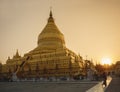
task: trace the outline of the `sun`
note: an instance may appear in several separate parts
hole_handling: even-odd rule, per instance
[[[110,58],[102,58],[101,62],[103,65],[106,64],[111,65],[111,63],[112,63]]]

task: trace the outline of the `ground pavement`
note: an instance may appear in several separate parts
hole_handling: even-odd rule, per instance
[[[90,89],[94,87],[92,86],[98,85],[96,84],[101,83],[101,89],[102,87],[102,82],[98,81],[89,81],[85,80],[87,81],[77,81],[73,82],[75,81],[71,82],[0,82],[0,92],[85,92]],[[107,87],[104,88],[104,90],[107,90],[104,92],[120,92],[120,91],[106,91],[109,89],[109,84],[111,80],[111,77],[108,77],[107,80]],[[100,92],[98,88],[94,88],[98,90],[96,91],[97,90],[91,91],[89,92]]]
[[[112,79],[111,83],[109,85],[106,89],[105,92],[120,92],[120,77],[117,77],[113,76]]]
[[[72,82],[58,83],[54,83],[48,82],[50,83],[46,83],[42,82],[44,83],[36,82],[0,82],[0,92],[87,92],[85,91],[96,85],[98,83],[92,82],[81,82],[83,83],[77,82]]]

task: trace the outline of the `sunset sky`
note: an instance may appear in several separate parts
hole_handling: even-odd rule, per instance
[[[99,62],[102,58],[107,57],[113,60],[113,62],[120,60],[120,0],[0,0],[0,62],[5,63],[9,55],[12,58],[15,53],[17,48],[22,56],[35,48],[37,45],[38,36],[39,34],[45,26],[47,22],[47,20],[49,16],[50,7],[52,6],[53,17],[54,17],[56,25],[57,25],[60,31],[64,34],[66,45],[68,48],[78,54],[79,53],[85,60],[86,58],[86,54],[88,59],[91,59],[96,62]]]

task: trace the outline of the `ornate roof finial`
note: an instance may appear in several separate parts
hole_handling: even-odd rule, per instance
[[[13,57],[14,58],[20,58],[21,56],[20,57],[19,53],[17,48],[16,53]]]
[[[19,56],[18,49],[16,51],[16,56]]]
[[[10,60],[10,56],[8,56],[8,60]]]

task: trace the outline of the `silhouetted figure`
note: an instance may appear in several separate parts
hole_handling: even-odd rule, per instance
[[[104,71],[102,75],[103,79],[103,84],[101,85],[105,85],[105,88],[107,86],[106,79],[107,81],[107,76],[105,72]]]

